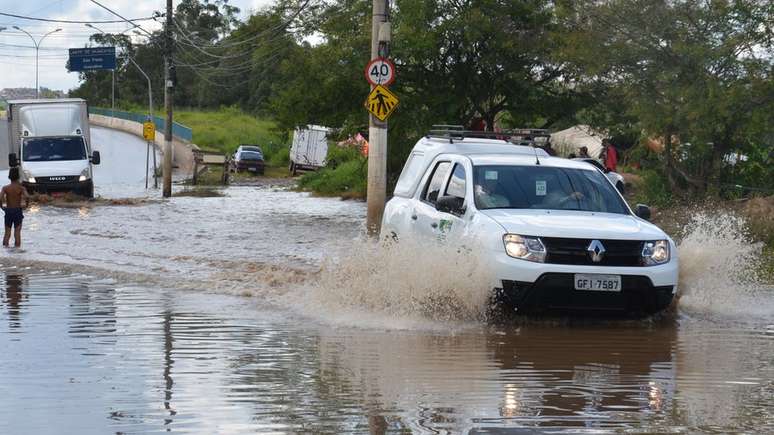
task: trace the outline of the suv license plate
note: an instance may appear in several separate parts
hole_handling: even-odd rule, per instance
[[[619,275],[582,274],[574,274],[574,286],[575,290],[599,291],[621,292],[621,276]]]

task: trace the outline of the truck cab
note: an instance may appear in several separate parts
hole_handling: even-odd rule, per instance
[[[57,100],[17,100],[8,102],[9,166],[20,168],[21,182],[30,191],[45,193],[59,191],[71,191],[87,197],[93,197],[94,191],[92,165],[100,163],[99,151],[91,151],[90,134],[86,102],[81,99],[59,99]]]

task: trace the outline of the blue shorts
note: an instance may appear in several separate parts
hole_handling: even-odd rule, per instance
[[[21,226],[24,216],[21,208],[5,208],[5,227],[10,227],[14,226],[17,227]]]

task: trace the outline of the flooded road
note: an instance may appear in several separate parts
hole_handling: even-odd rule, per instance
[[[564,319],[494,322],[480,316],[481,298],[464,298],[460,293],[476,294],[475,265],[434,263],[426,258],[381,250],[359,240],[365,213],[364,204],[323,198],[271,187],[230,187],[214,198],[177,197],[167,201],[138,187],[143,171],[112,179],[106,169],[102,195],[115,197],[136,192],[152,200],[138,205],[38,206],[26,212],[24,250],[5,250],[0,258],[0,433],[435,433],[619,433],[774,432],[774,297],[769,287],[742,287],[723,266],[731,263],[708,241],[713,230],[696,231],[685,242],[686,267],[681,285],[685,296],[675,311],[659,318],[634,321]],[[432,291],[460,296],[453,302]]]
[[[452,331],[371,329],[333,326],[268,306],[258,299],[128,285],[84,276],[6,267],[0,325],[0,385],[4,386],[0,418],[4,433],[128,433],[164,431],[198,433],[519,433],[540,429],[568,432],[771,432],[774,428],[772,416],[774,325],[684,317],[659,322],[504,326],[466,325]]]

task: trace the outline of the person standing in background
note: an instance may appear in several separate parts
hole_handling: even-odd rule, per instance
[[[617,168],[617,151],[610,141],[611,140],[605,139],[602,144],[603,148],[602,153],[600,157],[601,158],[606,169],[610,171],[615,172]]]

